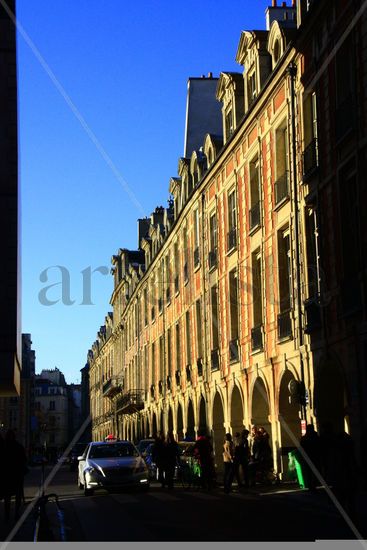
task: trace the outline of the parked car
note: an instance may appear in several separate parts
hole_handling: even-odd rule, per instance
[[[103,442],[93,442],[89,443],[82,456],[77,457],[79,461],[78,470],[78,485],[80,489],[84,489],[84,495],[92,495],[95,490],[100,488],[111,489],[116,489],[131,486],[135,486],[145,489],[149,489],[149,481],[148,468],[136,447],[129,441],[107,441]]]

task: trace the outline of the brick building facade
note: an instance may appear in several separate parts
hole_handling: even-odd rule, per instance
[[[217,100],[221,102],[222,136],[201,126],[202,145],[178,160],[178,175],[169,182],[170,201],[167,208],[158,207],[149,218],[138,221],[138,251],[121,250],[113,257],[114,289],[111,300],[112,309],[88,354],[93,439],[100,439],[111,433],[134,440],[161,431],[173,430],[178,437],[194,438],[201,428],[212,434],[219,467],[224,434],[255,424],[263,426],[270,435],[275,468],[286,476],[288,450],[296,445],[305,422],[312,422],[321,430],[329,422],[337,429],[347,429],[359,442],[366,415],[362,405],[366,398],[365,368],[366,332],[364,232],[361,205],[366,190],[361,177],[366,158],[366,15],[361,2],[341,1],[330,3],[300,1],[267,8],[267,30],[241,32],[236,58],[244,73],[221,73],[216,85]],[[212,74],[202,80],[213,82]]]

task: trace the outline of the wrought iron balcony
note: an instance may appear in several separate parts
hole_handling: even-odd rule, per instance
[[[317,140],[315,137],[304,150],[303,153],[303,179],[305,180],[317,169],[318,165],[318,155]]]
[[[214,371],[218,370],[219,368],[219,351],[218,349],[215,349],[211,350],[211,370]]]
[[[259,226],[260,226],[260,201],[257,202],[257,203],[253,205],[251,209],[249,211],[249,216],[250,230],[252,230]]]
[[[200,262],[200,251],[199,247],[196,247],[194,250],[194,266],[195,268],[199,266]]]
[[[132,390],[125,393],[124,395],[117,399],[116,406],[116,412],[119,412],[123,414],[132,414],[141,410],[144,408],[144,390]]]
[[[263,339],[262,324],[259,325],[251,329],[251,343],[252,351],[262,351],[263,349]]]
[[[233,227],[227,234],[227,251],[229,251],[234,250],[237,246],[237,232],[236,227]]]
[[[292,328],[291,311],[292,310],[288,309],[278,315],[277,321],[278,329],[278,339],[281,340],[288,339],[292,338]]]
[[[197,358],[197,369],[198,375],[200,378],[203,374],[203,363],[202,358]]]
[[[275,182],[274,188],[275,194],[275,204],[277,205],[282,201],[289,197],[289,181],[288,172],[285,172],[283,175],[278,178]]]
[[[216,268],[217,266],[217,251],[215,250],[211,250],[209,253],[209,258],[208,256],[209,262],[209,268],[210,270]]]
[[[229,354],[230,362],[238,362],[239,360],[239,351],[238,340],[236,339],[234,339],[230,341],[229,346]]]
[[[118,377],[113,377],[109,379],[103,384],[103,396],[111,398],[121,391],[122,387],[122,386],[121,382],[116,378]]]

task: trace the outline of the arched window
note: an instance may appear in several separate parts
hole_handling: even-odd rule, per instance
[[[277,64],[280,58],[281,52],[281,48],[279,39],[276,39],[274,46],[273,54],[274,66]]]

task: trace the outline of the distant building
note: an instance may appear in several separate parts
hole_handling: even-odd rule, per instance
[[[68,429],[69,433],[68,437],[68,441],[71,441],[81,426],[82,422],[81,405],[81,384],[68,384],[67,387],[69,403],[68,404]]]
[[[44,449],[49,456],[53,457],[67,446],[69,439],[69,430],[68,405],[69,401],[67,387],[64,375],[58,368],[51,370],[44,370],[38,375],[36,375],[35,388],[35,413],[36,419],[34,437],[34,445],[40,449]]]
[[[85,363],[87,364],[81,369],[81,419],[82,423],[89,417],[90,413],[90,399],[89,368],[89,363]],[[92,437],[91,432],[91,423],[89,423],[84,432],[81,438],[85,441],[90,441]]]
[[[20,266],[19,261],[18,188],[17,116],[17,78],[16,55],[16,30],[15,26],[1,4],[0,6],[0,159],[0,226],[1,248],[0,291],[0,396],[18,396],[20,392],[21,353],[19,304],[20,300],[19,273]],[[4,0],[11,11],[15,14],[15,0]]]

